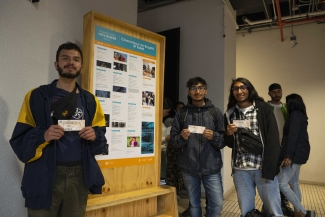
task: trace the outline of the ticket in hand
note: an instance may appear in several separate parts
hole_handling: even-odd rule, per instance
[[[59,125],[64,128],[65,131],[79,131],[85,127],[85,120],[58,120],[58,125]]]
[[[249,128],[250,126],[250,120],[233,120],[233,123],[237,126],[235,127],[242,128]]]
[[[204,128],[206,127],[202,126],[188,125],[188,128],[191,133],[194,133],[203,134],[203,131],[206,129]]]

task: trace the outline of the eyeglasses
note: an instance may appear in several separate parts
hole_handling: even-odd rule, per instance
[[[242,85],[240,86],[234,86],[233,85],[232,90],[238,92],[240,88],[241,91],[246,91],[247,89],[247,85]]]
[[[199,87],[193,86],[189,89],[189,90],[193,92],[197,92],[195,91],[199,90],[199,92],[204,92],[202,91],[206,90],[206,87],[202,86],[197,86]]]

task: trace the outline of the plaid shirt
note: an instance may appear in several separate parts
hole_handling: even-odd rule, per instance
[[[260,155],[257,156],[251,153],[246,150],[239,144],[238,133],[235,133],[236,141],[236,157],[234,167],[237,169],[262,169],[262,156]],[[241,108],[239,108],[237,104],[235,107],[234,113],[230,115],[230,119],[232,123],[233,121],[234,120],[250,120],[250,127],[247,129],[249,130],[256,135],[259,136],[259,132],[257,116],[257,111],[255,105],[255,100],[252,105],[245,114],[243,113]]]

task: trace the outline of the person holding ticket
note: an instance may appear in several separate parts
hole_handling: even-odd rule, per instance
[[[213,105],[211,101],[205,97],[207,93],[207,83],[202,77],[195,77],[188,80],[187,84],[188,92],[188,101],[187,105],[177,112],[173,122],[170,135],[172,145],[176,148],[181,149],[178,160],[178,164],[182,175],[185,187],[189,197],[190,205],[190,217],[202,217],[202,209],[200,204],[201,192],[201,181],[204,187],[207,199],[206,217],[216,217],[221,216],[221,212],[223,204],[223,189],[221,173],[220,172],[223,165],[220,149],[224,148],[224,128],[223,115],[221,111]],[[185,113],[183,118],[183,111]]]
[[[80,87],[76,81],[82,70],[83,58],[81,49],[74,43],[68,42],[58,47],[54,65],[59,74],[59,79],[55,80],[50,84],[41,86],[30,91],[26,94],[10,143],[17,156],[25,165],[21,188],[27,209],[29,217],[40,216],[48,216],[53,217],[57,216],[84,217],[88,193],[101,194],[104,183],[104,179],[94,155],[101,154],[105,151],[107,141],[105,135],[106,129],[104,113],[98,100],[94,95]]]
[[[281,206],[280,193],[278,185],[279,159],[280,148],[278,126],[273,112],[271,108],[258,94],[251,82],[245,78],[238,78],[233,80],[230,88],[229,99],[225,116],[226,135],[225,138],[226,145],[232,149],[232,161],[233,179],[237,194],[239,207],[240,207],[242,217],[246,216],[249,212],[257,212],[255,209],[255,201],[256,187],[269,215],[267,216],[283,216]],[[260,137],[263,149],[261,153],[252,153],[252,150],[248,150],[247,145],[242,143],[241,136],[242,129],[246,129],[256,136]]]

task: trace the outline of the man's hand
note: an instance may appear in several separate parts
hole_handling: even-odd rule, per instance
[[[212,130],[206,129],[203,131],[203,136],[209,140],[212,140],[214,135],[214,132]]]
[[[188,140],[189,135],[190,137],[190,131],[188,129],[184,129],[181,131],[181,135],[184,140]]]
[[[50,142],[52,140],[59,140],[64,134],[64,130],[65,132],[64,128],[58,125],[51,125],[44,134],[44,138],[46,142]]]
[[[227,127],[227,135],[229,136],[233,134],[235,132],[237,132],[237,128],[235,124],[229,124]]]
[[[81,138],[88,140],[93,141],[96,139],[96,134],[94,130],[91,126],[87,126],[80,130],[79,134]]]

